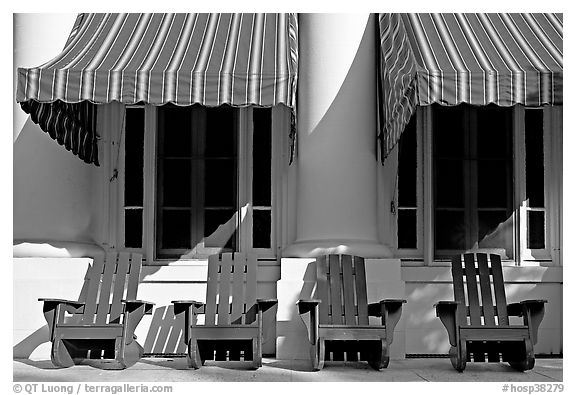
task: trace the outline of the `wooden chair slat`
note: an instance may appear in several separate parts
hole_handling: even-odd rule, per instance
[[[357,325],[356,314],[354,292],[354,283],[352,261],[352,257],[349,255],[342,255],[342,263],[343,283],[344,309],[345,324],[350,325]]]
[[[112,283],[112,279],[115,271],[116,271],[117,261],[116,259],[107,261],[104,267],[98,300],[98,306],[96,316],[96,324],[106,324],[109,310]],[[116,254],[114,254],[114,258],[118,258]]]
[[[357,309],[358,319],[358,325],[369,325],[368,313],[366,280],[365,267],[365,263],[363,258],[355,256],[354,259],[354,263],[356,298]]]
[[[246,279],[246,291],[244,297],[245,310],[249,309],[256,303],[257,295],[257,280],[258,266],[257,255],[252,253],[246,254],[246,271],[245,275]]]
[[[97,298],[102,274],[104,267],[104,257],[100,256],[96,256],[93,261],[93,263],[87,275],[89,283],[86,295],[85,306],[81,321],[82,324],[93,324],[95,321],[95,315],[98,303]]]
[[[126,297],[128,299],[133,300],[137,299],[137,292],[140,280],[140,276],[142,264],[142,254],[131,254],[131,258],[129,267],[127,288]]]
[[[476,278],[476,270],[475,265],[474,254],[464,254],[465,268],[467,291],[468,300],[468,304],[470,308],[470,321],[471,325],[481,325],[480,310],[480,306],[478,294],[478,288]]]
[[[494,306],[492,300],[492,291],[490,283],[490,279],[487,255],[483,254],[477,254],[477,258],[478,264],[480,285],[482,300],[482,306],[484,321],[484,325],[489,326],[495,326],[494,311]]]
[[[215,325],[216,305],[216,299],[218,288],[219,273],[218,275],[219,260],[217,255],[212,255],[209,257],[208,270],[207,287],[205,307],[205,321],[206,325]]]
[[[340,267],[339,256],[335,255],[329,255],[329,266],[330,270],[329,281],[331,302],[332,316],[332,324],[343,324],[342,307],[342,290],[341,271]]]
[[[490,259],[492,271],[492,275],[495,301],[498,314],[498,326],[509,326],[509,320],[507,310],[507,306],[505,290],[500,256],[495,254],[490,254]]]
[[[109,319],[109,323],[119,323],[123,310],[123,305],[121,301],[124,297],[126,278],[130,269],[130,254],[122,252],[119,255],[116,272],[116,276],[114,280],[114,285]],[[141,256],[138,254],[132,258],[137,259]]]
[[[328,267],[328,263],[325,256],[321,256],[316,259],[317,279],[316,297],[322,301],[319,305],[319,322],[322,324],[330,324],[331,322],[329,316],[330,300],[328,288],[328,284],[327,275],[329,270]]]
[[[467,320],[466,318],[467,316],[465,306],[466,308],[466,303],[464,286],[463,277],[464,279],[464,274],[462,266],[461,256],[457,255],[452,258],[452,272],[453,284],[454,300],[460,303],[461,309],[458,310],[458,315],[457,319],[460,324],[465,324]]]
[[[222,261],[220,267],[220,273],[218,305],[217,309],[218,317],[218,325],[230,325],[230,293],[232,262],[232,253],[224,253],[222,256]]]
[[[246,254],[236,253],[234,257],[232,279],[232,307],[230,321],[232,323],[244,323],[242,319],[244,311],[244,294],[245,276]]]

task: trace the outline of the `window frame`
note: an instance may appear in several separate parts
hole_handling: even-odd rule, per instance
[[[526,187],[525,176],[524,106],[516,105],[513,108],[512,138],[513,152],[513,224],[514,232],[513,245],[515,257],[505,262],[509,265],[527,265],[536,264],[544,266],[555,266],[562,265],[561,247],[562,243],[562,123],[562,107],[554,106],[534,107],[542,109],[544,118],[543,127],[544,171],[545,249],[527,249],[527,237],[526,206],[523,199]],[[434,207],[433,144],[432,106],[418,106],[416,111],[417,121],[416,127],[417,155],[417,205],[417,249],[398,249],[398,224],[396,215],[393,224],[393,235],[395,256],[402,258],[404,262],[417,261],[424,265],[443,264],[447,259],[435,258],[434,231]],[[398,191],[394,191],[394,201],[398,203]],[[394,158],[398,166],[398,152]]]
[[[158,137],[157,130],[158,111],[156,106],[149,104],[125,105],[115,103],[105,106],[99,114],[101,124],[106,131],[102,134],[106,136],[100,141],[104,144],[102,174],[99,183],[105,192],[101,211],[108,213],[101,230],[101,237],[105,246],[144,254],[146,265],[164,265],[182,261],[205,260],[209,254],[217,252],[215,248],[208,248],[192,256],[176,258],[157,258],[156,243],[156,230],[157,212],[156,203]],[[271,260],[278,260],[283,227],[281,219],[283,199],[282,179],[280,175],[287,165],[288,136],[290,125],[290,109],[284,106],[274,106],[271,110],[271,221],[270,248],[252,248],[252,171],[252,106],[238,108],[238,208],[244,207],[247,203],[246,220],[241,223],[238,247],[239,251],[256,253],[260,259]],[[145,108],[144,131],[144,163],[142,248],[124,248],[124,234],[125,229],[123,213],[125,176],[124,160],[125,112],[126,107],[141,107]]]

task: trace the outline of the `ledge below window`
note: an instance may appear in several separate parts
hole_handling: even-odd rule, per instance
[[[43,240],[31,241],[15,240],[13,243],[13,258],[33,258],[37,257],[50,258],[70,258],[93,257],[100,255],[104,255],[105,251],[101,246],[92,243],[88,243],[69,241],[57,241]]]

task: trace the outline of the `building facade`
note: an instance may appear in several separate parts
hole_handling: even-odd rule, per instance
[[[76,298],[91,258],[110,249],[138,251],[145,257],[138,298],[156,302],[154,315],[145,317],[136,332],[148,355],[166,355],[185,351],[175,328],[171,300],[204,298],[208,255],[222,251],[256,252],[259,255],[258,297],[277,297],[279,306],[266,313],[264,353],[282,359],[308,358],[306,330],[296,311],[296,300],[312,295],[314,272],[309,269],[316,255],[347,252],[367,258],[368,301],[386,298],[407,299],[400,323],[397,326],[391,356],[398,357],[448,353],[447,335],[432,306],[438,300],[452,300],[449,256],[465,251],[493,251],[503,257],[507,297],[511,302],[525,299],[548,299],[535,354],[562,354],[562,16],[526,15],[521,17],[529,30],[547,37],[546,50],[528,46],[532,42],[524,33],[518,47],[530,62],[530,54],[537,53],[537,74],[524,73],[521,81],[510,71],[510,87],[487,72],[480,79],[466,63],[463,43],[439,33],[438,43],[426,33],[433,25],[450,32],[452,17],[467,38],[466,47],[480,65],[516,62],[520,68],[522,57],[507,45],[486,49],[478,25],[495,29],[485,35],[499,38],[498,22],[469,16],[465,25],[461,16],[400,15],[389,14],[303,14],[262,21],[263,31],[277,33],[276,46],[268,47],[263,39],[260,71],[269,67],[276,72],[269,100],[263,71],[256,88],[247,83],[245,103],[222,100],[216,107],[208,91],[213,77],[205,73],[203,97],[187,105],[177,101],[163,102],[165,95],[178,97],[181,84],[148,85],[150,90],[143,98],[136,78],[131,101],[124,97],[129,79],[118,79],[121,95],[103,103],[101,100],[90,118],[98,155],[71,141],[43,132],[41,115],[29,117],[15,105],[14,133],[14,310],[30,314],[14,316],[14,357],[49,358],[49,343],[38,297]],[[67,37],[66,48],[73,48],[84,26],[77,16],[15,15],[15,65],[35,66],[58,55]],[[136,33],[126,38],[125,51],[113,57],[123,24],[111,21],[110,34],[95,49],[74,59],[96,70],[112,58],[116,66],[129,63],[139,55],[128,55]],[[166,34],[163,43],[175,40],[175,45],[151,46],[148,51],[170,52],[165,70],[169,70],[179,50],[185,65],[188,53],[178,37],[190,26],[206,18],[206,33],[214,23],[207,17],[161,20],[156,35]],[[196,62],[206,59],[208,67],[221,45],[224,54],[231,37],[219,43],[218,39],[207,56],[194,54]],[[455,78],[438,77],[429,66],[431,58],[441,70],[444,62],[451,64]],[[522,31],[517,15],[500,17],[502,24]],[[404,84],[403,78],[387,78],[401,68],[417,76]],[[140,69],[151,70],[163,59],[146,56]],[[399,26],[405,29],[405,42],[386,42],[387,33],[397,38]],[[142,28],[143,41],[156,15],[145,26],[139,18],[133,31]],[[106,94],[114,96],[114,73],[108,73]],[[97,96],[101,74],[93,73],[92,89]],[[17,100],[24,102],[32,97],[30,85],[17,90],[31,95]],[[276,64],[267,64],[266,51],[273,51]],[[552,61],[558,66],[546,75],[542,70]],[[64,90],[73,85],[74,73],[68,74]],[[426,83],[441,89],[424,95]],[[60,37],[38,34],[42,27]],[[485,103],[478,104],[478,83]],[[469,73],[459,74],[459,60]],[[391,100],[398,91],[404,94],[393,104]],[[82,96],[87,83],[80,80]],[[144,76],[155,81],[153,71]]]

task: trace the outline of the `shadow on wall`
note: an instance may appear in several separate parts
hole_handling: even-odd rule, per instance
[[[98,168],[84,163],[53,140],[28,118],[13,144],[13,238],[25,240],[70,240],[90,242],[94,239],[91,235],[93,217],[91,213],[93,201],[93,182]]]
[[[187,352],[187,346],[184,342],[184,323],[181,318],[177,318],[174,313],[174,305],[156,307],[143,345],[145,355],[154,356],[170,356],[176,354],[182,356]],[[263,344],[276,340],[271,337],[271,328],[275,323],[276,312],[274,308],[264,312],[263,323]],[[200,314],[199,319],[199,323],[201,326],[204,317]]]

